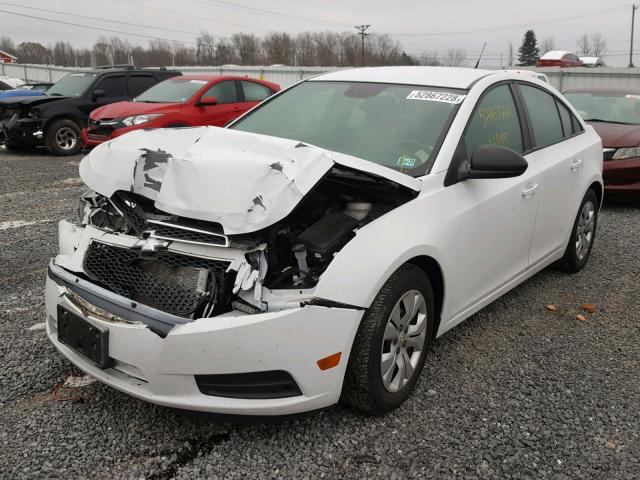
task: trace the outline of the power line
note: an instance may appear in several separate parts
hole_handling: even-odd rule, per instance
[[[569,17],[564,17],[538,22],[529,22],[525,23],[494,27],[488,27],[476,29],[459,31],[439,32],[411,33],[389,33],[389,35],[397,37],[441,36],[445,36],[471,34],[492,31],[499,31],[535,27],[537,26],[553,24],[582,19],[616,11],[620,11],[629,7],[626,5],[624,6],[619,6],[592,12],[587,14],[579,15],[573,15]]]
[[[193,32],[173,29],[149,25],[133,23],[118,20],[95,17],[60,11],[56,10],[51,10],[38,7],[32,7],[6,2],[0,1],[0,4],[19,8],[51,13],[73,17],[92,20],[138,27],[152,29],[161,30],[170,32],[187,34],[189,35],[196,36],[198,35]],[[227,37],[219,37],[223,39]]]
[[[1,13],[28,18],[77,27],[87,29],[107,32],[150,39],[196,45],[197,42],[163,38],[151,35],[139,34],[93,26],[83,25],[75,23],[41,17],[33,15],[29,15],[0,9],[0,13]]]
[[[219,24],[232,26],[238,28],[245,29],[246,25],[225,21],[210,17],[192,15],[179,11],[161,8],[156,6],[152,6],[124,0],[114,0],[120,3],[138,8],[154,10],[155,11],[181,16],[187,18],[210,22],[219,23]],[[269,30],[259,27],[252,27],[253,30],[258,30],[267,31]]]
[[[286,19],[303,22],[330,25],[338,27],[346,27],[351,26],[345,23],[329,20],[283,13],[244,5],[240,5],[222,0],[210,0],[206,1],[202,0],[190,0],[197,3],[211,6],[212,5],[227,9],[260,16],[264,16],[272,18]]]

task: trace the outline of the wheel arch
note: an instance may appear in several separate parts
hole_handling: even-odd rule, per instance
[[[440,264],[432,257],[425,255],[420,255],[410,259],[405,263],[414,265],[420,268],[429,278],[433,291],[434,298],[435,322],[433,332],[433,337],[434,339],[437,335],[441,321],[444,302],[445,287],[444,280],[444,276]]]
[[[63,120],[68,120],[72,121],[77,124],[80,129],[81,130],[86,127],[86,121],[82,117],[71,112],[60,112],[48,118],[43,126],[45,133],[56,121]]]
[[[603,185],[598,181],[594,181],[589,187],[588,189],[590,189],[594,191],[597,197],[599,206],[601,206],[603,202]]]

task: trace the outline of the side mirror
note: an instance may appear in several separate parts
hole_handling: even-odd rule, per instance
[[[217,105],[218,101],[216,97],[202,97],[196,105],[205,107],[208,106],[212,106]]]
[[[508,148],[497,145],[484,144],[477,147],[473,153],[470,161],[467,166],[467,173],[466,178],[486,179],[495,178],[507,178],[520,176],[527,170],[528,164],[525,158],[518,153]]]
[[[92,100],[95,101],[98,99],[106,96],[106,92],[104,90],[100,89],[96,90],[95,89],[92,93]]]

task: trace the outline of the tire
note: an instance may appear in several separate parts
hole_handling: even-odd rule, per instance
[[[596,234],[598,209],[599,203],[596,193],[590,188],[585,195],[581,203],[572,229],[570,238],[563,257],[558,263],[558,267],[563,271],[570,273],[576,273],[583,269],[588,261]]]
[[[54,122],[48,129],[46,133],[46,147],[51,154],[59,156],[66,156],[75,155],[79,153],[83,147],[80,134],[81,130],[77,123],[68,119],[62,119]]]
[[[353,407],[369,414],[381,415],[395,409],[402,404],[411,393],[423,367],[432,338],[434,322],[434,301],[432,288],[428,277],[419,267],[406,263],[396,271],[383,286],[360,323],[349,358],[342,391],[342,400]],[[395,357],[391,357],[390,365],[392,369],[384,369],[392,374],[383,376],[383,351],[386,358],[399,348],[410,357],[413,373],[410,378],[397,381],[400,377],[400,367]],[[410,319],[408,326],[405,316],[392,322],[391,316],[395,308],[401,305],[403,299],[410,302],[411,298],[419,298],[418,293],[424,302],[419,314]],[[414,335],[409,332],[398,337],[398,328],[393,326],[396,322],[413,331]],[[419,352],[405,343],[408,338],[421,345]],[[384,340],[389,323],[388,338],[396,338],[397,344],[392,340]],[[423,334],[416,335],[419,329]],[[410,305],[404,301],[402,305]]]

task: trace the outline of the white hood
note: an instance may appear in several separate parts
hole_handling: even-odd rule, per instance
[[[420,181],[394,170],[357,158],[332,152],[290,140],[213,127],[143,130],[135,131],[97,147],[84,158],[80,165],[80,176],[87,186],[108,198],[117,190],[130,191],[154,200],[155,206],[165,212],[189,218],[220,223],[227,235],[253,232],[271,225],[287,216],[305,195],[336,163],[386,178],[417,191],[420,189]]]

